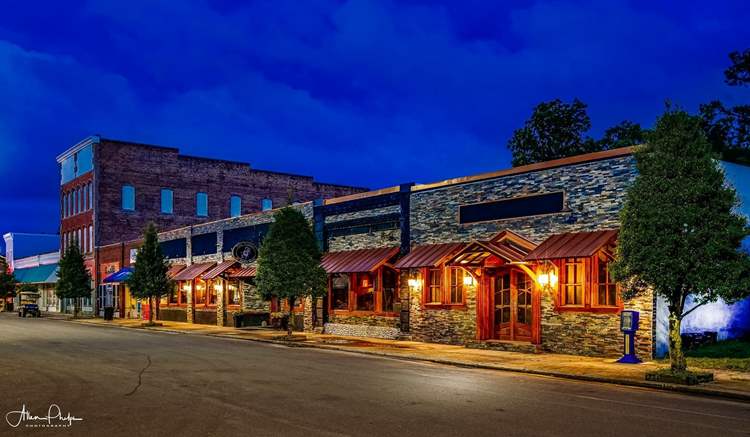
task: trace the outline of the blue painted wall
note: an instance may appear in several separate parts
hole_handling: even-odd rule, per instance
[[[717,332],[720,340],[735,338],[750,335],[750,297],[733,305],[728,305],[722,301],[706,305],[687,316],[683,321],[682,329],[683,333],[711,331]],[[724,169],[727,182],[735,187],[741,202],[740,211],[750,218],[750,167],[731,163],[720,162]],[[668,351],[668,311],[665,303],[660,297],[657,301],[655,335],[655,357],[664,357]],[[744,241],[743,247],[750,253],[750,237]],[[689,298],[685,308],[690,308],[694,304]]]

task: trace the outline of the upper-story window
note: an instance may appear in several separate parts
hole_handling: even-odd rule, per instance
[[[90,182],[88,185],[88,209],[93,209],[93,184]]]
[[[135,187],[128,185],[122,186],[122,209],[125,210],[131,211],[135,210]]]
[[[261,200],[261,210],[263,211],[267,211],[272,209],[273,208],[273,204],[272,199],[268,198],[265,198]]]
[[[61,185],[87,173],[93,169],[93,152],[92,145],[89,144],[61,161]]]
[[[170,189],[161,189],[161,212],[165,214],[173,214],[173,191]]]
[[[196,215],[199,216],[204,217],[208,216],[208,197],[207,193],[200,192],[196,194]]]
[[[74,188],[73,193],[73,214],[77,214],[79,212],[78,208],[79,202],[79,190]]]
[[[236,195],[232,195],[230,199],[230,216],[233,217],[237,217],[241,215],[241,197]]]

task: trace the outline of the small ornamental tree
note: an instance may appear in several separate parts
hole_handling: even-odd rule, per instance
[[[750,259],[741,249],[741,240],[750,234],[745,217],[735,212],[738,201],[735,191],[725,183],[723,172],[713,158],[711,148],[702,131],[700,119],[684,112],[669,109],[657,121],[654,132],[649,135],[647,144],[635,150],[638,176],[628,192],[621,215],[621,224],[615,264],[613,270],[616,279],[626,284],[624,295],[631,297],[649,287],[666,301],[669,313],[669,348],[672,373],[686,372],[686,360],[682,350],[681,325],[683,318],[702,305],[721,299],[730,303],[747,296],[750,289]],[[688,297],[695,303],[691,308],[685,308]]]
[[[151,222],[145,231],[143,246],[138,250],[133,272],[126,282],[130,288],[131,296],[142,299],[148,299],[149,311],[149,324],[153,324],[154,314],[153,300],[158,301],[172,290],[172,283],[168,276],[169,264],[162,251],[158,241],[158,236],[155,226]]]
[[[59,298],[74,299],[74,317],[77,317],[80,310],[80,298],[91,297],[91,276],[85,265],[84,257],[79,248],[77,241],[75,239],[65,251],[59,262],[59,269],[57,273],[58,279],[56,287],[56,293]]]
[[[12,272],[10,272],[9,267],[6,262],[4,258],[0,258],[0,299],[4,304],[7,299],[15,296],[17,281]]]
[[[319,297],[327,293],[327,279],[325,271],[321,266],[321,254],[310,225],[300,211],[286,206],[274,214],[274,220],[259,250],[256,281],[259,292],[265,296],[274,296],[288,301],[289,309],[288,335],[292,335],[292,313],[296,300],[306,296]]]

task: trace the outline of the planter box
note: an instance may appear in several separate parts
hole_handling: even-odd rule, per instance
[[[692,372],[688,371],[683,373],[673,373],[668,369],[667,369],[646,373],[646,380],[650,381],[686,385],[695,385],[713,381],[713,373],[703,372]]]

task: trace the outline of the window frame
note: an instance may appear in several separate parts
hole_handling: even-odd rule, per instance
[[[229,213],[230,218],[234,218],[242,216],[242,196],[234,194],[230,196]],[[237,210],[235,214],[234,207],[234,203],[236,199],[237,203]]]
[[[383,266],[378,268],[375,272],[367,272],[366,274],[371,275],[373,283],[373,297],[374,301],[373,310],[363,310],[357,309],[357,296],[360,289],[360,278],[363,273],[341,273],[337,275],[345,275],[348,277],[347,308],[343,309],[334,308],[333,303],[333,278],[334,274],[329,274],[329,285],[328,289],[329,295],[328,304],[330,313],[334,315],[349,316],[365,316],[398,317],[399,313],[395,311],[383,311],[383,270],[388,266]],[[396,282],[393,305],[402,303],[399,292],[400,288],[400,276],[397,270],[394,269]]]
[[[205,192],[197,192],[196,195],[196,213],[195,211],[197,217],[208,217],[209,215],[208,198],[208,194]],[[203,206],[203,211],[201,211],[201,206]]]
[[[555,312],[579,312],[602,313],[619,313],[623,308],[624,303],[621,296],[620,289],[620,284],[615,282],[616,288],[616,305],[600,305],[598,301],[598,289],[600,285],[598,275],[598,259],[603,250],[599,250],[593,255],[589,257],[577,257],[583,260],[583,273],[584,275],[582,285],[583,288],[582,305],[570,305],[564,304],[566,266],[565,259],[558,259],[553,261],[559,273],[559,279],[556,292],[554,306]],[[611,256],[604,254],[606,256],[612,261]]]
[[[560,306],[568,308],[585,308],[587,300],[586,298],[587,290],[587,280],[589,277],[587,270],[587,260],[583,257],[569,257],[561,260],[561,268],[559,277],[560,289]],[[568,303],[566,297],[568,294],[568,287],[573,287],[574,291],[576,287],[580,287],[580,303]],[[580,276],[580,282],[576,282],[574,283],[568,282],[568,265],[576,265],[580,266],[580,271],[576,271],[575,274]]]
[[[121,187],[121,210],[126,211],[136,211],[136,204],[135,200],[136,192],[134,185],[126,184]],[[126,207],[126,190],[128,190],[128,195],[131,200],[131,208]]]
[[[439,267],[433,267],[423,268],[421,273],[423,278],[422,303],[423,308],[428,309],[466,309],[466,287],[463,283],[463,278],[467,275],[472,275],[467,270],[459,266],[448,266],[444,265]],[[433,299],[428,299],[427,289],[436,288],[432,283],[432,274],[437,274],[440,279],[439,292],[440,296],[439,300]],[[452,299],[454,287],[460,289],[461,299],[455,301]],[[460,280],[456,275],[456,284],[452,284],[452,276],[455,271],[457,275],[460,270]]]
[[[592,299],[591,297],[592,307],[599,308],[620,308],[622,305],[622,300],[620,294],[620,286],[611,276],[611,272],[610,267],[613,260],[609,259],[606,261],[601,260],[602,256],[609,258],[600,251],[598,254],[594,255],[593,260],[592,274],[595,273],[595,280],[592,286]],[[615,288],[615,301],[611,304],[606,303],[602,304],[599,300],[599,290],[602,285],[607,287],[614,286]],[[600,276],[600,268],[603,263],[606,269],[605,276],[606,274],[605,282],[602,282],[602,278]]]
[[[174,190],[167,188],[161,188],[160,193],[160,213],[167,215],[174,215]],[[165,195],[168,194],[169,201],[168,206],[169,206],[168,211],[165,211]]]
[[[266,197],[261,199],[261,211],[269,211],[273,209],[273,200],[270,198]]]

